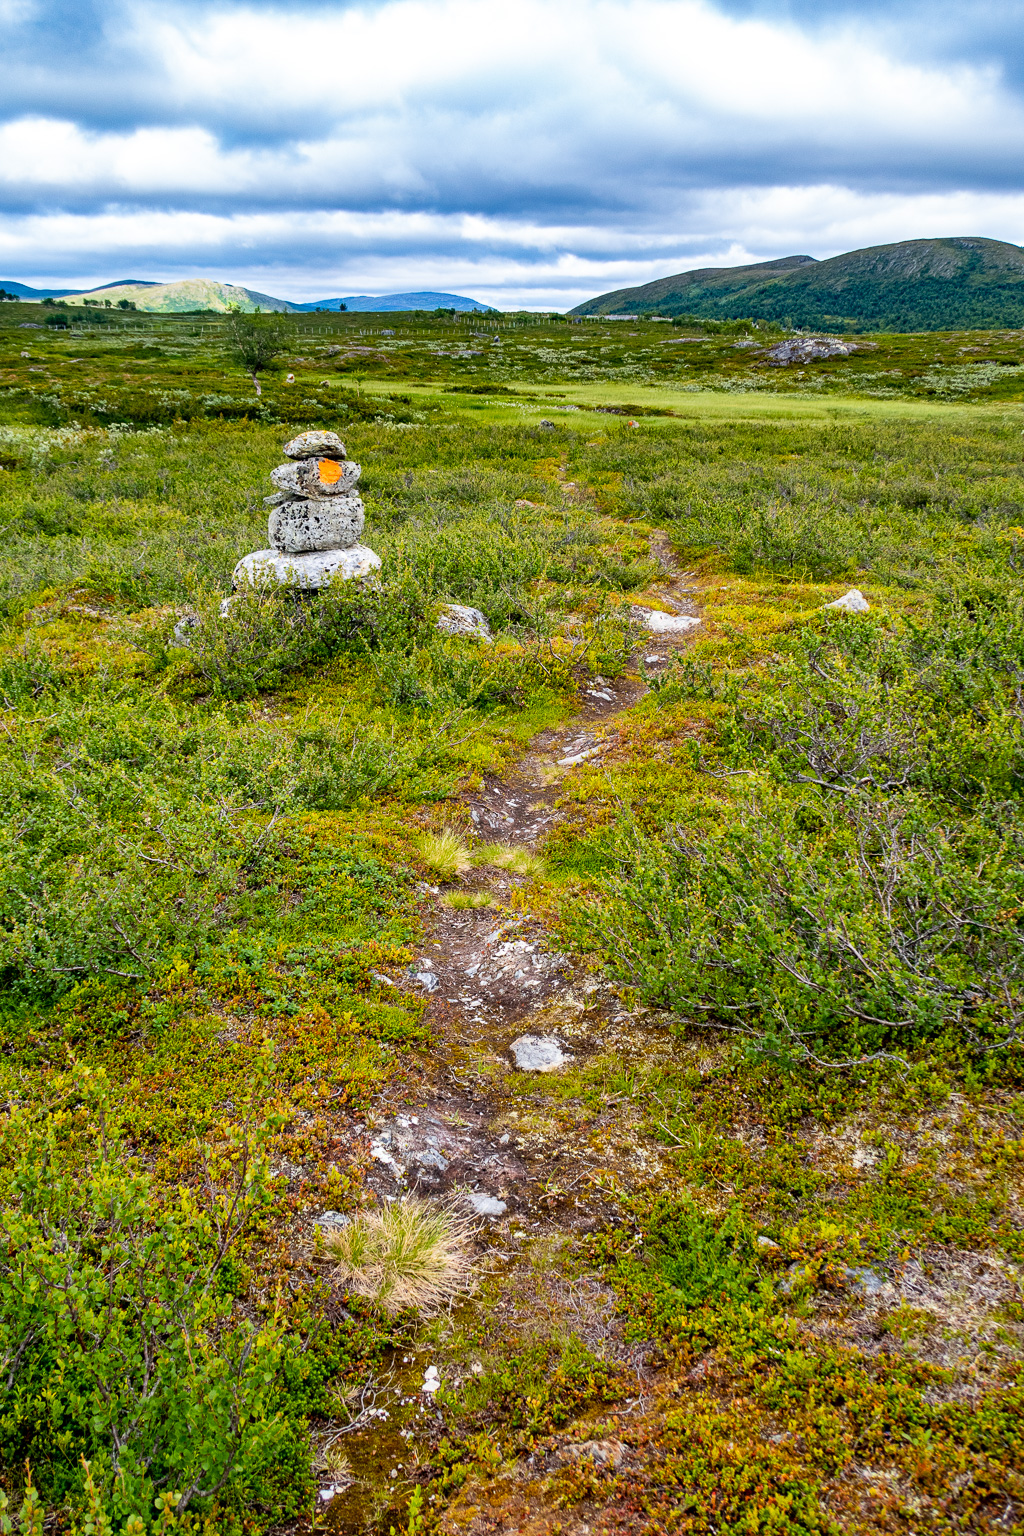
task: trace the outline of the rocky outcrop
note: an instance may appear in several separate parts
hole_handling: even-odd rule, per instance
[[[805,363],[839,356],[846,357],[859,349],[854,343],[842,341],[834,337],[801,337],[784,341],[766,350],[764,357],[769,366],[786,366],[796,363]]]

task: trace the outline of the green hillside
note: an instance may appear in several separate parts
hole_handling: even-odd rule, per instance
[[[70,296],[64,301],[70,305],[104,300],[115,306],[122,299],[130,300],[138,310],[157,313],[178,313],[205,310],[227,312],[233,305],[249,313],[258,308],[264,311],[291,311],[294,307],[286,301],[237,286],[206,279],[187,279],[166,284],[126,283]]]
[[[820,262],[804,255],[738,268],[696,270],[594,298],[571,312],[575,315],[636,314],[690,315],[705,319],[754,318],[800,328],[897,331],[1024,327],[1024,252],[1018,246],[977,236],[908,241],[850,252]]]

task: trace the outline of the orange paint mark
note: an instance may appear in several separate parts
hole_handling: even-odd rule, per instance
[[[322,484],[334,484],[343,476],[343,466],[336,461],[323,459],[318,462],[319,477]]]

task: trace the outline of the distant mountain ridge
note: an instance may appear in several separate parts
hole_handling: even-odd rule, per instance
[[[487,312],[489,307],[465,296],[429,291],[379,295],[354,295],[291,306],[302,313],[319,309],[336,310],[342,305],[352,312],[379,312],[438,309],[446,308],[464,312],[472,311]]]
[[[162,313],[201,311],[226,312],[234,305],[244,311],[304,313],[320,310],[338,311],[342,306],[354,312],[382,312],[446,308],[461,311],[487,312],[488,306],[465,296],[430,291],[390,294],[381,296],[357,295],[298,304],[235,285],[200,278],[164,283],[134,279],[117,281],[86,290],[60,288],[34,289],[13,281],[0,281],[0,288],[31,302],[56,297],[75,304],[97,299],[116,304],[123,299],[130,300],[139,311]]]
[[[99,293],[111,288],[129,285],[135,286],[150,287],[159,285],[136,279],[126,279],[107,284],[93,290],[84,290],[60,288],[50,288],[36,289],[11,280],[0,281],[0,288],[16,294],[20,298],[32,301],[50,297],[54,298],[72,296],[87,293]]]
[[[799,329],[922,331],[965,328],[1016,328],[1024,326],[1024,249],[1005,242],[970,236],[915,240],[861,249],[819,261],[805,255],[733,268],[705,268],[677,274],[648,284],[600,295],[569,312],[574,315],[635,314],[691,315],[699,319],[755,319],[773,321]]]

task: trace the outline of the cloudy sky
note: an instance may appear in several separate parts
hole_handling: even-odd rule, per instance
[[[0,279],[80,287],[124,277],[214,276],[295,300],[429,288],[465,293],[502,307],[566,308],[596,293],[700,265],[726,265],[800,252],[817,256],[920,235],[977,234],[1024,243],[1024,0],[570,0],[386,0],[325,4],[307,0],[0,0]]]

